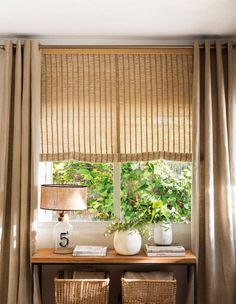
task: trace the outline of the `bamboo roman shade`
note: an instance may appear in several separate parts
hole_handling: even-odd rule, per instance
[[[45,161],[75,159],[82,161],[109,162],[119,162],[145,160],[152,160],[160,158],[186,161],[191,159],[192,144],[191,131],[192,126],[191,109],[193,51],[189,49],[163,49],[148,49],[61,49],[43,50],[42,57],[42,92],[41,115],[41,159]]]

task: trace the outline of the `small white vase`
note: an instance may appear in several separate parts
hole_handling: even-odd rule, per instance
[[[155,244],[160,245],[171,245],[172,243],[173,238],[172,233],[172,227],[170,223],[156,223],[154,227],[154,240]]]
[[[140,234],[137,230],[129,230],[125,231],[116,231],[114,237],[114,247],[116,252],[121,255],[133,255],[138,254],[141,248],[142,242]]]

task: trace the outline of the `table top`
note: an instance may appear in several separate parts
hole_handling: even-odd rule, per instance
[[[186,250],[185,256],[181,257],[167,257],[169,256],[161,257],[148,257],[142,250],[138,255],[130,256],[125,256],[119,255],[112,249],[108,249],[107,256],[101,257],[96,256],[96,257],[92,256],[84,257],[75,257],[70,254],[57,254],[53,253],[53,248],[41,248],[34,253],[31,258],[31,264],[76,264],[74,263],[82,264],[196,264],[197,258],[190,250]]]

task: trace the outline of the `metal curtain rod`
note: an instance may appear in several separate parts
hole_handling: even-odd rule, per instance
[[[195,47],[192,45],[47,45],[39,44],[39,48],[42,49],[89,49],[87,48],[94,49],[107,49],[105,48],[114,49],[122,49],[127,48],[125,49],[140,48],[155,48],[176,49],[192,49]],[[4,45],[0,45],[0,49],[4,50],[6,45],[2,44]],[[222,44],[222,48],[227,48],[227,43]],[[216,47],[214,43],[210,47],[212,50]],[[201,43],[200,48],[204,48],[206,47],[202,44]],[[233,47],[235,47],[236,43],[233,43]],[[16,46],[16,44],[13,44],[14,49]]]

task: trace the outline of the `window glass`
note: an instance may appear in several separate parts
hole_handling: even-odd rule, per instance
[[[149,220],[151,217],[152,207],[153,203],[160,201],[171,211],[171,220],[174,222],[189,222],[191,215],[191,163],[158,160],[158,161],[123,163],[121,166],[121,205],[123,216],[127,219],[135,218],[138,214],[143,213]]]
[[[78,211],[77,214],[83,216],[90,216],[92,220],[93,218],[105,219],[109,219],[113,210],[113,164],[78,162],[80,161],[66,161],[62,162],[53,162],[53,184],[71,184],[86,185],[88,188],[88,202],[87,200],[88,207],[88,211]]]

